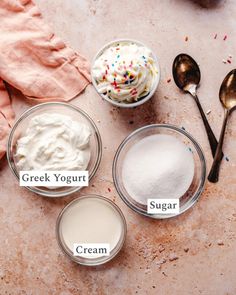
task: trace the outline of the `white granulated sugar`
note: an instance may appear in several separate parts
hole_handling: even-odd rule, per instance
[[[194,174],[194,162],[193,155],[187,146],[178,139],[170,135],[158,134],[154,134],[146,137],[133,145],[128,152],[124,160],[122,172],[122,177],[125,188],[132,198],[139,203],[146,205],[149,198],[163,198],[161,199],[179,198],[183,196],[190,186],[192,182]]]

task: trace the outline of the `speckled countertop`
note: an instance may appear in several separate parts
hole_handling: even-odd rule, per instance
[[[151,47],[159,58],[161,66],[162,78],[158,89],[151,101],[136,109],[126,110],[115,108],[100,99],[93,88],[89,86],[84,93],[71,102],[88,112],[98,125],[103,141],[103,158],[98,172],[93,179],[89,188],[84,189],[83,193],[89,192],[103,195],[115,201],[123,211],[128,223],[128,235],[124,248],[116,259],[101,267],[89,268],[76,265],[66,258],[59,249],[55,237],[55,223],[60,210],[71,200],[81,194],[59,199],[51,199],[43,198],[20,188],[8,167],[6,159],[1,161],[0,178],[0,294],[56,294],[63,295],[78,294],[82,295],[139,294],[179,294],[232,295],[236,294],[236,130],[236,113],[232,115],[227,130],[224,151],[230,161],[223,161],[219,184],[206,183],[206,188],[199,201],[194,207],[180,217],[163,221],[155,221],[139,216],[128,208],[119,198],[112,183],[111,167],[114,154],[122,139],[136,128],[152,123],[170,123],[185,127],[199,142],[204,150],[209,170],[212,160],[207,138],[197,109],[191,96],[181,94],[172,81],[166,83],[171,76],[171,67],[174,57],[181,52],[189,53],[200,63],[202,78],[199,97],[205,110],[211,110],[208,118],[217,136],[219,136],[223,115],[223,111],[218,99],[218,91],[222,80],[229,71],[236,66],[236,4],[235,0],[221,1],[213,1],[211,8],[206,9],[190,0],[132,0],[128,1],[88,0],[36,0],[46,20],[50,23],[54,31],[91,60],[95,53],[104,43],[117,38],[131,38],[139,40]],[[30,106],[18,98],[18,93],[14,93],[13,104],[17,115]],[[227,60],[230,53],[232,57],[231,64],[221,62]]]

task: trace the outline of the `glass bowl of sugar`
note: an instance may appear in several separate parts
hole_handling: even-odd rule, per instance
[[[193,137],[188,132],[173,125],[163,124],[153,124],[138,129],[129,135],[119,146],[114,158],[113,165],[113,177],[115,186],[118,193],[121,198],[130,208],[136,212],[149,217],[157,219],[161,219],[173,217],[183,213],[194,205],[203,191],[206,177],[206,163],[202,149]],[[171,210],[151,212],[150,207],[150,200],[156,200],[155,206],[161,202],[166,202],[167,208],[171,200],[178,200],[179,206],[178,212],[171,212]],[[170,205],[169,209],[173,209]]]

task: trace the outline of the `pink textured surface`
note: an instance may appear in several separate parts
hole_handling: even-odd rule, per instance
[[[223,78],[236,64],[236,45],[235,41],[236,25],[236,4],[234,0],[222,1],[210,9],[204,9],[188,0],[145,1],[137,0],[124,1],[58,0],[45,1],[36,0],[45,18],[52,26],[56,33],[90,59],[104,43],[117,38],[132,38],[142,41],[152,48],[159,58],[162,72],[162,79],[154,98],[146,104],[134,110],[120,110],[102,101],[91,86],[77,99],[72,102],[87,111],[97,124],[103,140],[103,156],[101,165],[89,188],[82,191],[104,195],[116,202],[125,214],[128,224],[128,234],[125,246],[118,257],[106,265],[95,268],[87,268],[74,264],[63,255],[58,247],[55,237],[55,223],[60,210],[71,200],[79,195],[54,200],[40,197],[19,187],[8,167],[6,159],[1,162],[0,179],[0,194],[1,198],[0,211],[0,294],[58,294],[62,295],[79,294],[151,294],[181,294],[232,295],[236,294],[236,282],[235,278],[236,266],[236,176],[235,172],[236,160],[236,131],[235,126],[236,112],[231,118],[228,126],[224,150],[230,161],[223,161],[219,183],[215,185],[207,182],[205,190],[197,205],[179,218],[162,221],[155,221],[139,216],[126,207],[117,195],[112,182],[111,167],[114,154],[122,139],[135,129],[150,123],[170,123],[185,127],[199,142],[204,149],[209,170],[212,160],[208,143],[198,111],[192,99],[188,96],[180,93],[173,82],[166,83],[171,76],[171,67],[174,57],[181,52],[189,53],[200,63],[202,78],[199,97],[205,110],[211,109],[208,119],[218,137],[223,117],[223,111],[218,99],[218,89]],[[13,105],[17,115],[30,106],[15,98],[20,94],[14,93]],[[221,59],[227,59],[229,54],[233,55],[232,64],[224,64]],[[227,39],[223,41],[225,34]]]

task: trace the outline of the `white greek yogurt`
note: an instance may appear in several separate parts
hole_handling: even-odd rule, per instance
[[[156,62],[151,51],[144,46],[128,41],[122,42],[113,44],[102,52],[96,59],[92,68],[92,75],[96,83],[96,87],[98,92],[117,102],[128,103],[136,102],[148,95],[153,88],[155,84],[157,77],[159,74]]]
[[[31,170],[46,171],[69,170],[67,171],[78,170],[86,170],[90,159],[90,149],[89,142],[91,134],[91,131],[89,127],[83,123],[76,121],[65,115],[57,113],[54,114],[50,113],[45,113],[36,116],[31,119],[25,132],[23,137],[19,139],[18,138],[16,152],[17,166],[19,170],[24,171]]]

